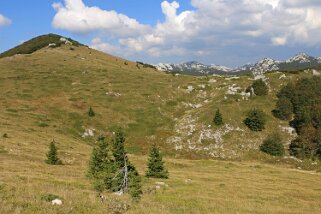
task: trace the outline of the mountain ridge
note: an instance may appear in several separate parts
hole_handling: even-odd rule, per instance
[[[179,64],[159,63],[154,66],[160,71],[178,73],[200,76],[206,75],[219,74],[231,75],[240,74],[247,74],[251,73],[257,75],[273,71],[298,71],[308,69],[321,69],[321,57],[314,57],[309,55],[305,53],[299,53],[288,59],[283,61],[275,60],[271,58],[264,58],[260,60],[253,64],[249,64],[235,68],[230,68],[225,66],[212,64],[208,65],[195,61],[191,61],[184,63]]]

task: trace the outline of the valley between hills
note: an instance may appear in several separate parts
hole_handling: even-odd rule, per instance
[[[306,69],[298,71],[279,71],[241,74],[192,76],[160,71],[149,65],[120,58],[95,50],[69,39],[54,43],[59,36],[45,37],[41,46],[35,48],[35,40],[0,57],[0,104],[2,110],[0,116],[0,213],[194,213],[321,213],[320,199],[321,195],[320,162],[317,158],[300,159],[291,155],[288,150],[290,144],[297,136],[295,129],[290,126],[289,121],[277,119],[272,113],[278,100],[277,94],[286,84],[305,78],[319,78],[320,69]],[[98,137],[102,135],[111,138],[116,127],[122,127],[126,136],[125,148],[138,171],[142,175],[143,193],[139,203],[135,203],[126,195],[122,196],[106,193],[108,200],[102,203],[86,174],[91,153]],[[150,179],[144,177],[149,148],[153,143],[160,147],[169,173],[169,179]],[[285,151],[284,156],[271,156],[260,151],[260,146],[267,137],[276,132],[280,133]],[[243,122],[251,109],[261,109],[267,117],[264,131],[252,132]],[[56,143],[63,165],[52,166],[45,163],[48,146],[53,139]],[[264,96],[251,96],[246,90],[256,79],[264,79],[268,87],[268,94]],[[64,202],[61,206],[54,206],[42,199],[45,194],[54,194],[60,196]],[[221,112],[224,124],[220,126],[213,125],[213,117],[217,108]],[[88,117],[87,111],[91,107],[95,112],[95,117]],[[155,189],[155,182],[164,182],[167,184]],[[22,54],[18,51],[30,50],[36,48],[30,53]]]

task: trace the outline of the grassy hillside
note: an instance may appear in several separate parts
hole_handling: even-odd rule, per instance
[[[274,158],[259,153],[258,147],[266,136],[275,131],[281,132],[285,146],[295,136],[287,132],[288,124],[273,117],[271,112],[274,107],[276,99],[275,95],[281,86],[288,82],[304,76],[312,76],[311,72],[290,74],[281,79],[282,73],[271,73],[266,75],[270,90],[268,97],[256,97],[247,99],[240,94],[253,82],[252,76],[243,76],[234,78],[217,76],[199,77],[166,74],[130,61],[102,53],[84,46],[73,47],[62,45],[56,48],[43,48],[27,55],[15,55],[0,59],[0,109],[0,201],[0,213],[103,213],[118,201],[132,205],[129,213],[319,213],[321,209],[319,202],[321,192],[319,188],[320,174],[301,171],[292,168],[319,169],[319,162],[301,161],[290,158]],[[170,173],[169,186],[155,191],[155,180],[146,180],[144,187],[144,195],[140,204],[132,204],[128,198],[116,198],[104,203],[100,202],[85,175],[91,150],[97,136],[101,134],[110,136],[116,126],[124,127],[127,137],[126,146],[141,174],[145,169],[146,153],[152,142],[160,145],[165,154]],[[253,108],[263,109],[267,116],[266,130],[260,132],[251,132],[242,122],[247,112]],[[44,162],[49,143],[53,139],[58,142],[59,154],[65,166],[48,166]],[[41,198],[47,194],[56,194],[64,199],[64,205],[55,207]],[[222,112],[225,125],[221,127],[213,127],[212,120],[217,107]],[[95,137],[81,137],[87,129],[94,129]],[[238,162],[202,160],[204,161],[190,159],[213,159],[236,160]],[[96,117],[89,117],[87,113],[90,106],[96,112]],[[232,93],[239,86],[238,93]]]

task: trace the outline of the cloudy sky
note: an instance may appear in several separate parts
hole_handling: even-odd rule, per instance
[[[321,56],[321,0],[180,0],[172,1],[150,0],[82,0],[30,0],[26,1],[16,0],[0,0],[0,48],[1,52],[35,36],[48,33],[56,33],[73,38],[94,48],[125,58],[153,63],[162,62],[176,63],[194,60],[210,64],[218,64],[233,67],[256,61],[265,57],[283,60],[302,51],[315,56]]]

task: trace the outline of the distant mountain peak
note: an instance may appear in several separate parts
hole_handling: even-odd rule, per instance
[[[203,64],[196,61],[190,61],[185,63],[179,64],[169,64],[159,63],[156,67],[158,70],[170,72],[179,72],[185,74],[195,75],[224,74],[242,74],[251,73],[255,75],[260,75],[270,71],[296,71],[308,69],[321,69],[321,57],[315,58],[305,53],[299,53],[289,59],[285,61],[281,61],[275,60],[271,58],[264,58],[260,60],[254,64],[247,64],[243,66],[233,69],[224,66],[212,64],[208,65]]]
[[[290,63],[293,62],[297,62],[304,63],[309,62],[312,57],[305,53],[300,53],[296,55],[287,60],[286,62]]]

